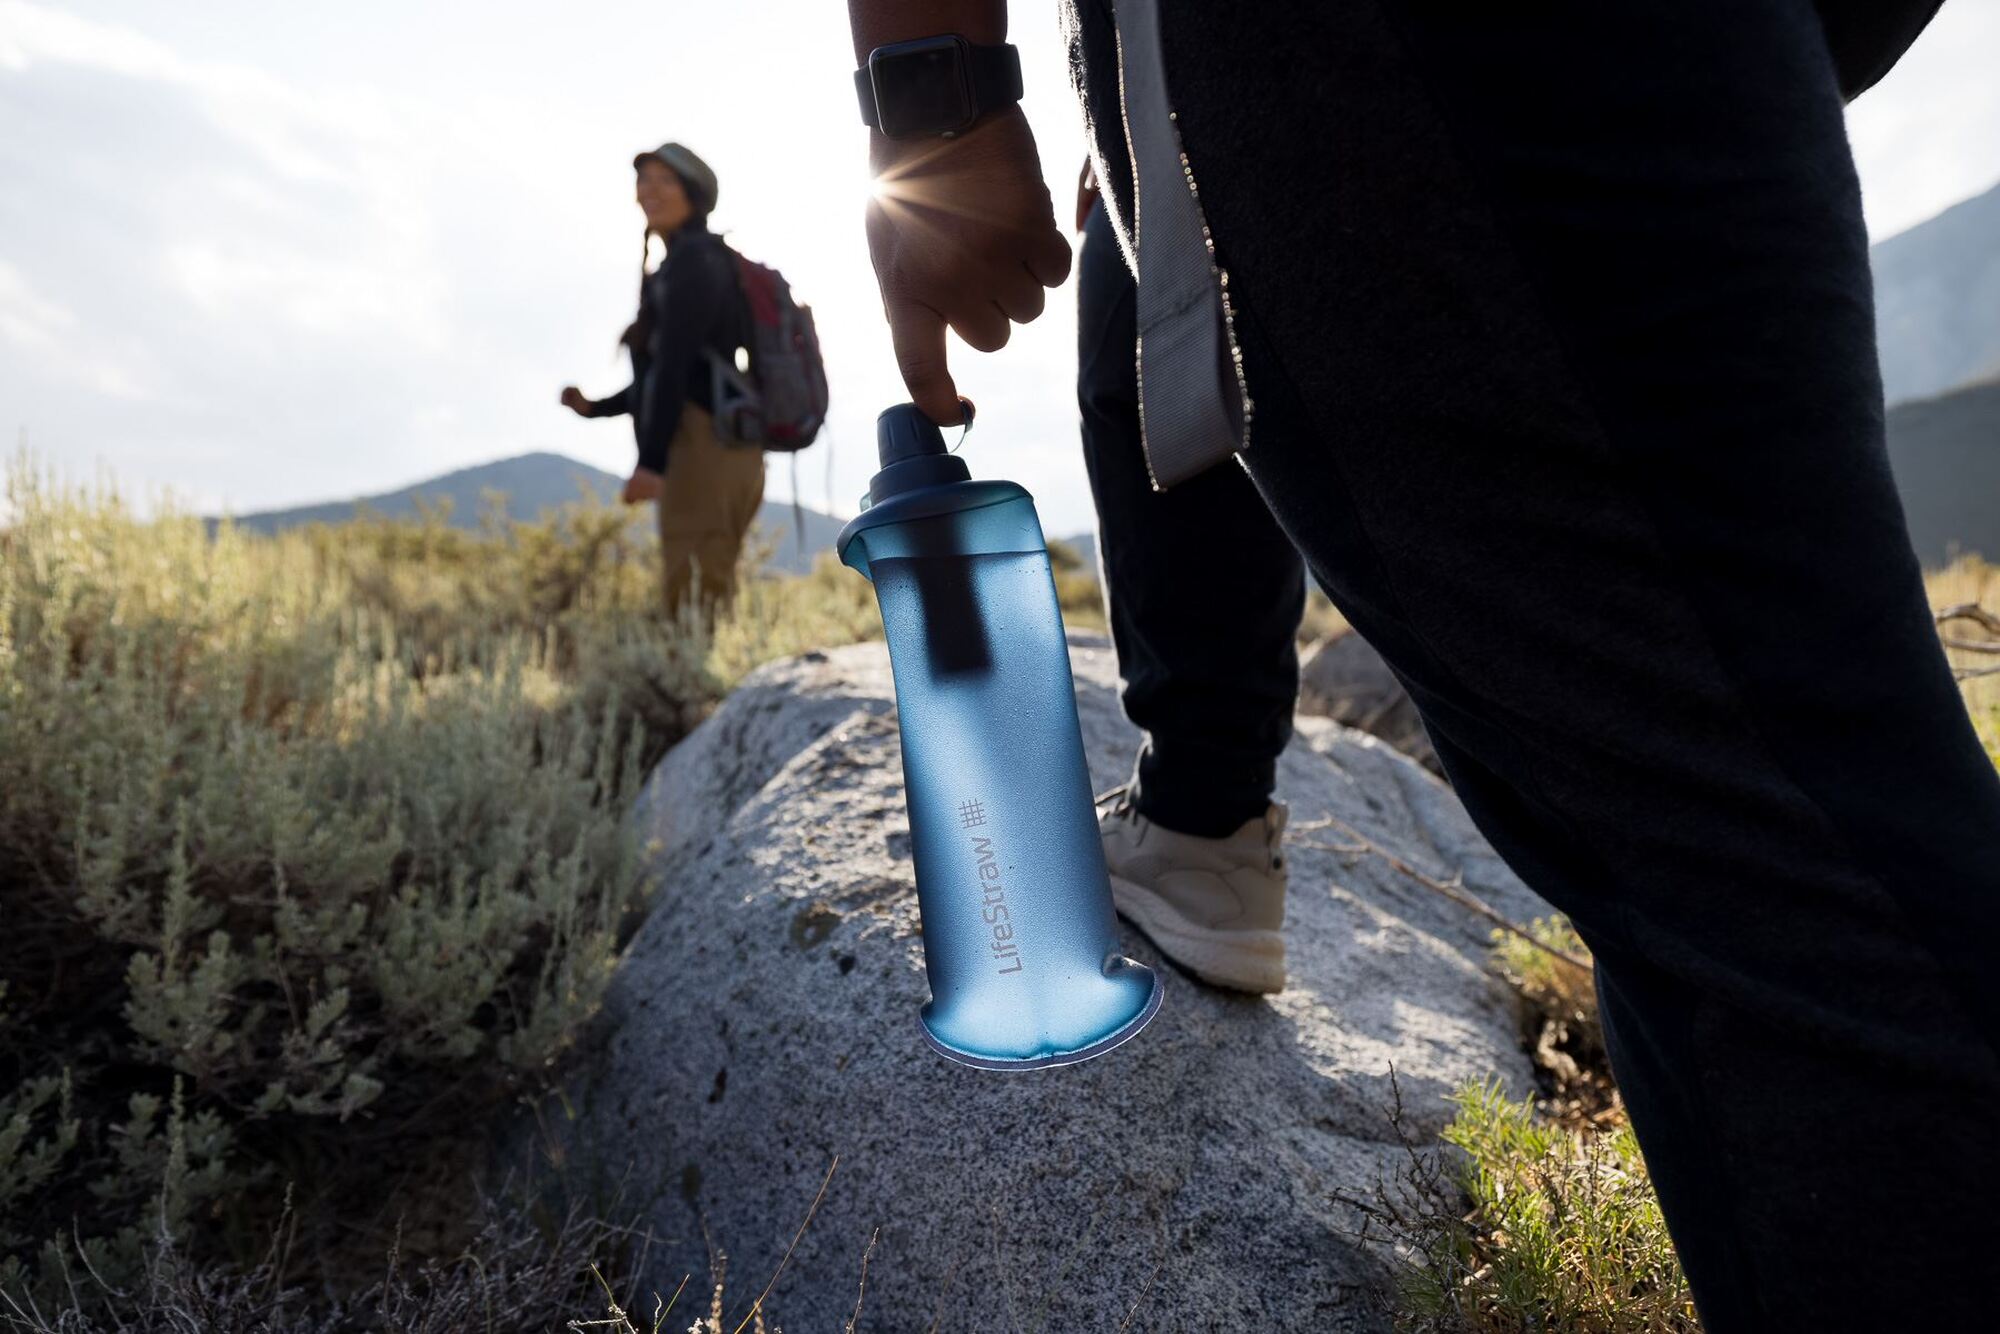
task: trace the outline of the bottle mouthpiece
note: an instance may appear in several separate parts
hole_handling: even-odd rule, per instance
[[[905,403],[888,408],[878,415],[877,436],[879,466],[884,468],[911,458],[932,455],[945,455],[948,450],[940,428],[913,403]]]
[[[912,403],[903,403],[883,411],[877,419],[877,439],[880,470],[870,482],[869,503],[874,505],[893,495],[918,488],[968,480],[970,475],[964,460],[950,454],[940,428]]]

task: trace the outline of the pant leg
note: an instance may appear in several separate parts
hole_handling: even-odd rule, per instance
[[[1247,462],[1260,491],[1345,614],[1405,678],[1466,807],[1498,850],[1581,929],[1597,953],[1613,1060],[1707,1326],[1714,1331],[1975,1328],[1985,1319],[1986,1217],[2000,1181],[2000,1079],[1990,978],[2000,929],[2000,782],[1978,750],[1942,663],[1884,459],[1865,241],[1831,68],[1808,0],[1594,4],[1239,7],[1170,0],[1164,37],[1180,128],[1235,304],[1257,424]]]
[[[1089,218],[1079,265],[1079,396],[1084,453],[1099,521],[1100,570],[1128,716],[1147,734],[1136,766],[1136,805],[1148,818],[1178,832],[1221,838],[1264,813],[1272,795],[1277,758],[1290,738],[1298,681],[1295,637],[1304,606],[1303,563],[1240,468],[1227,464],[1165,492],[1153,491],[1139,440],[1135,347],[1135,288],[1101,203]]]
[[[663,575],[663,599],[671,615],[697,594],[705,615],[733,596],[738,558],[763,498],[764,466],[761,450],[727,447],[716,439],[710,414],[689,403],[668,451],[664,493],[657,503]]]

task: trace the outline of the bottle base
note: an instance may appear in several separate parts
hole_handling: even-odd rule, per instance
[[[1153,969],[1152,984],[1145,1004],[1136,1015],[1105,1036],[1077,1049],[1020,1058],[997,1057],[968,1051],[947,1044],[935,1035],[928,1024],[920,1019],[920,1028],[926,1042],[935,1052],[954,1063],[987,1070],[1022,1071],[1076,1064],[1103,1054],[1122,1044],[1143,1030],[1159,1010],[1163,998],[1164,982],[1163,971]]]

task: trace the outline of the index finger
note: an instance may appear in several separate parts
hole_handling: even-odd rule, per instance
[[[894,352],[911,399],[933,422],[941,426],[958,424],[963,417],[958,395],[947,365],[945,332],[947,323],[938,312],[913,300],[888,304],[884,310],[889,322]]]

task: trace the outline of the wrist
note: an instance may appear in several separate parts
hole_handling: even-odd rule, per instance
[[[872,47],[853,75],[862,121],[890,138],[933,141],[961,136],[987,117],[1021,101],[1024,90],[1019,50],[1008,43],[977,43],[962,32],[948,31]]]
[[[1019,138],[1014,126],[1026,127],[1026,115],[1017,103],[981,115],[970,128],[949,138],[893,139],[875,128],[869,130],[869,160],[872,171],[879,176],[894,168],[903,168],[897,175],[907,177],[947,170],[962,171],[968,163],[977,164],[1006,157]]]

